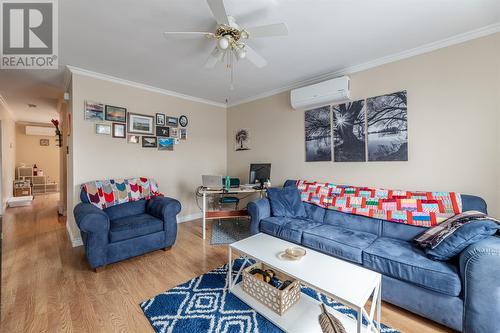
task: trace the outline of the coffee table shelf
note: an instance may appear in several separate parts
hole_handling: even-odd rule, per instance
[[[281,316],[271,310],[244,291],[239,283],[232,288],[231,293],[236,296],[257,312],[283,330],[290,333],[322,333],[318,318],[321,313],[320,306],[320,302],[307,295],[302,293],[298,302],[293,305],[290,309]],[[329,312],[341,321],[347,332],[356,332],[357,328],[357,321],[354,319],[344,314],[330,308],[328,308]],[[366,326],[362,326],[361,332],[365,333],[372,332]]]
[[[228,287],[230,291],[269,320],[287,332],[317,332],[321,332],[318,319],[320,312],[319,302],[302,293],[300,300],[296,303],[281,317],[251,296],[245,293],[237,282],[242,270],[241,267],[234,278],[232,271],[232,252],[235,251],[247,258],[251,258],[264,263],[268,266],[298,280],[303,284],[318,291],[351,308],[358,312],[358,317],[354,319],[335,311],[334,315],[341,320],[348,332],[380,332],[381,292],[381,274],[348,262],[307,248],[307,254],[299,261],[288,261],[280,259],[280,253],[287,248],[298,245],[263,233],[260,233],[228,245]],[[365,306],[370,298],[373,298],[369,312],[365,311]],[[370,323],[368,327],[362,324],[363,317]]]

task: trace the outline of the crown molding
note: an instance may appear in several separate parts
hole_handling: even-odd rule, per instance
[[[13,112],[10,108],[7,102],[4,97],[0,94],[0,105],[2,105],[5,109],[9,115],[10,115],[14,122],[17,122],[17,118]]]
[[[486,36],[500,32],[500,23],[497,23],[447,38],[394,54],[356,65],[347,67],[336,71],[319,75],[309,79],[294,82],[288,85],[246,98],[238,100],[228,104],[227,107],[232,107],[268,97],[294,89],[334,78],[340,76],[347,75],[366,70],[390,63],[427,53],[443,48]]]
[[[75,74],[82,75],[106,81],[129,86],[136,88],[145,90],[161,94],[179,98],[186,100],[210,105],[226,109],[226,104],[206,99],[188,95],[164,89],[140,83],[104,74],[80,68],[73,66],[67,65],[66,67],[71,74]],[[65,88],[67,89],[71,80],[65,74]]]

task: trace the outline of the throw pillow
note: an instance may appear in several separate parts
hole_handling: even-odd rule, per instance
[[[426,254],[430,259],[444,261],[449,260],[462,252],[468,246],[495,234],[500,228],[500,221],[490,217],[483,213],[478,211],[466,211],[451,218],[434,227],[427,230],[423,233],[415,238],[416,243],[423,247]]]
[[[300,218],[307,217],[306,211],[297,188],[292,186],[288,186],[283,188],[269,188],[267,191],[267,196],[270,202],[271,210],[273,216],[282,217],[298,217]]]

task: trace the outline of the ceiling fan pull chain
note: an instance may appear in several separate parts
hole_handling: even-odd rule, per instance
[[[231,61],[230,70],[230,90],[234,90],[234,70],[233,61],[234,63],[233,55],[234,54],[230,53],[230,63]]]

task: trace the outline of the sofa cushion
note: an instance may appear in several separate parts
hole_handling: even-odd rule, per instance
[[[485,200],[480,197],[471,195],[467,195],[463,194],[461,195],[462,201],[462,211],[476,210],[481,212],[487,214],[487,206]]]
[[[351,214],[333,210],[327,209],[324,218],[324,222],[328,224],[359,231],[373,233],[371,234],[379,235],[381,227],[381,220],[365,216]]]
[[[323,222],[326,211],[326,209],[322,207],[317,206],[313,204],[305,203],[303,203],[304,206],[306,211],[307,217],[307,219],[312,220],[318,222]]]
[[[386,221],[382,221],[382,229],[381,236],[384,237],[393,238],[405,241],[412,241],[416,236],[429,229],[429,228],[405,224]]]
[[[377,237],[376,235],[370,233],[359,231],[324,224],[311,229],[304,231],[303,235],[302,244],[306,246],[334,256],[361,264],[362,262],[362,251],[375,241]]]
[[[297,244],[301,244],[302,239],[302,235],[304,231],[321,225],[321,223],[309,220],[283,217],[269,217],[264,219],[260,223],[260,231],[289,241]]]
[[[146,207],[149,200],[142,200],[134,201],[125,203],[107,208],[103,210],[108,216],[110,220],[112,220],[135,215],[144,214],[146,211]]]
[[[459,296],[461,289],[461,280],[457,268],[450,263],[435,261],[428,258],[421,249],[409,242],[389,238],[381,237],[363,251],[363,265],[368,268],[372,269],[383,274],[400,280],[410,282],[424,288],[452,296]]]
[[[116,219],[110,221],[110,242],[116,242],[141,236],[164,230],[164,222],[148,214],[141,214],[137,215],[129,216]]]
[[[429,258],[436,260],[447,261],[460,254],[468,246],[494,235],[500,228],[500,221],[490,217],[483,213],[478,211],[468,211],[457,215],[438,225],[426,231],[414,239],[423,248]]]
[[[270,202],[272,214],[273,216],[280,217],[305,218],[307,215],[304,205],[301,200],[300,195],[297,188],[291,187],[287,187],[283,188],[269,188],[267,191],[267,195]]]

